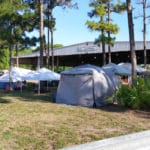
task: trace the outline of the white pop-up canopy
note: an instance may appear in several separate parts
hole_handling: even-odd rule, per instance
[[[59,82],[60,78],[60,74],[57,73],[46,68],[41,68],[36,71],[28,73],[24,79],[27,80],[35,80],[39,81],[38,88],[38,92],[40,95],[40,81],[51,81],[58,80]]]
[[[20,81],[24,80],[25,76],[30,72],[33,72],[31,70],[17,67],[12,67],[11,71],[7,71],[6,73],[1,76],[0,77],[0,82],[9,82],[10,78],[10,76],[11,74],[12,82],[14,82]]]
[[[30,72],[26,75],[24,79],[27,80],[34,80],[43,81],[47,81],[60,80],[60,75],[57,73],[46,68],[40,68],[40,69],[36,71]]]

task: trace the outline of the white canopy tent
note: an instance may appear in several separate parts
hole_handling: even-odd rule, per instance
[[[29,72],[25,77],[24,79],[27,80],[32,80],[45,81],[60,80],[60,74],[57,73],[46,68],[41,68],[38,70],[33,72]]]
[[[24,80],[24,79],[28,73],[33,72],[31,70],[17,67],[12,67],[12,70],[11,71],[7,71],[6,73],[1,76],[0,77],[0,82],[9,82],[9,78],[11,77],[9,77],[11,74],[12,82],[14,82],[20,81]]]
[[[29,72],[25,77],[24,80],[37,80],[38,82],[38,91],[39,95],[40,93],[41,87],[40,89],[41,85],[40,87],[40,81],[49,81],[58,80],[59,82],[60,78],[60,74],[57,73],[46,68],[42,68],[38,69],[38,70],[33,72]]]
[[[0,88],[5,88],[8,83],[11,82],[16,83],[18,81],[23,81],[25,77],[28,73],[33,72],[31,70],[17,67],[12,67],[11,71],[8,71],[1,76],[0,77]]]

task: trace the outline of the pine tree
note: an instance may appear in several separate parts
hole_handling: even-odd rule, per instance
[[[55,18],[53,16],[53,9],[57,6],[59,6],[63,8],[66,8],[66,6],[68,7],[72,7],[76,6],[76,2],[75,4],[70,3],[73,1],[71,0],[23,0],[25,4],[26,3],[27,3],[32,7],[30,8],[36,9],[38,8],[39,12],[39,14],[40,18],[41,18],[39,22],[40,22],[39,28],[40,30],[40,48],[41,46],[40,51],[40,66],[44,65],[43,64],[43,54],[45,39],[44,32],[42,31],[43,29],[43,27],[48,27],[50,31],[51,35],[51,54],[52,58],[51,65],[51,69],[54,70],[54,66],[55,66],[54,62],[54,58],[53,43],[53,33],[55,26]],[[43,18],[44,20],[43,16],[45,11],[44,12],[43,5],[47,5],[48,13],[46,11],[45,15],[47,15],[50,20],[48,20],[44,21]],[[49,49],[48,51],[48,67],[49,65]],[[36,7],[34,6],[37,6],[38,3],[38,7]],[[47,24],[44,24],[45,23]]]
[[[136,85],[137,75],[136,69],[137,67],[137,61],[135,49],[135,45],[134,32],[133,20],[132,11],[132,4],[131,0],[126,0],[127,9],[128,23],[129,32],[130,48],[131,54],[132,70],[132,84],[135,85]]]
[[[100,36],[95,40],[95,43],[99,45],[100,45],[101,42],[102,44],[103,60],[103,65],[107,64],[106,63],[106,57],[105,48],[105,44],[107,43],[111,44],[109,43],[113,40],[111,39],[106,36],[106,33],[113,34],[117,34],[119,29],[117,25],[107,20],[107,13],[110,13],[107,10],[107,2],[109,1],[105,0],[106,1],[100,0],[94,0],[88,5],[94,9],[92,11],[88,13],[89,17],[99,17],[99,21],[98,22],[94,21],[87,21],[86,23],[88,27],[89,28],[93,31],[97,31],[101,32]]]
[[[25,45],[27,44],[26,41],[27,36],[26,35],[26,31],[31,31],[33,28],[33,24],[29,21],[32,19],[33,15],[28,8],[28,6],[27,5],[23,5],[21,0],[15,1],[17,0],[2,0],[4,1],[0,1],[0,25],[1,23],[0,30],[0,41],[1,47],[5,47],[9,49],[9,67],[11,71],[11,69],[13,64],[12,59],[12,51],[17,43],[17,45],[20,44]],[[10,75],[10,83],[12,82],[11,73]],[[32,42],[27,43],[29,44]]]

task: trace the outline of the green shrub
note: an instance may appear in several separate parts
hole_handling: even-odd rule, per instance
[[[32,83],[27,83],[27,88],[25,88],[29,91],[33,90],[34,88],[34,84]]]
[[[130,87],[126,85],[121,85],[121,86],[117,92],[116,94],[118,102],[121,106],[127,107],[130,108],[134,108],[138,106],[137,95],[138,95],[137,93],[137,89],[134,87]]]
[[[150,77],[149,76],[145,76],[147,77],[144,77],[144,81],[145,85],[149,91],[150,89]]]
[[[146,110],[150,109],[150,91],[142,91],[144,92],[140,92],[139,97],[139,103],[140,109],[148,109]]]
[[[147,81],[144,79],[140,77],[138,77],[137,80],[137,86],[136,86],[138,93],[139,93],[148,89],[148,87],[146,83]]]
[[[130,86],[125,85],[121,85],[119,89],[116,94],[117,99],[119,104],[122,106],[129,108],[140,109],[146,109],[150,108],[150,89],[149,87],[150,79],[146,79],[146,80],[142,78],[137,78],[137,85],[135,86],[130,87]]]

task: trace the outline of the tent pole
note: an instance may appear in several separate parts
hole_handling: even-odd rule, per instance
[[[40,95],[40,79],[38,82],[38,95]]]
[[[94,103],[93,104],[93,108],[97,108],[96,107],[95,94],[94,90],[95,92],[94,86],[94,79],[92,77],[92,81],[93,87],[92,85],[93,89],[93,99]]]

